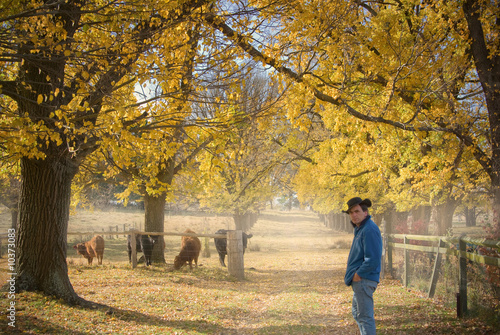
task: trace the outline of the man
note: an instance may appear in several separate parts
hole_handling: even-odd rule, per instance
[[[374,309],[373,294],[376,289],[380,279],[382,248],[382,240],[380,229],[371,219],[367,209],[373,205],[369,199],[362,200],[360,197],[351,198],[347,203],[348,209],[344,212],[350,215],[351,223],[354,228],[354,237],[347,263],[347,268],[344,280],[346,285],[351,286],[353,291],[352,310],[353,317],[357,323],[362,335],[369,335],[376,334],[376,329],[374,315]]]

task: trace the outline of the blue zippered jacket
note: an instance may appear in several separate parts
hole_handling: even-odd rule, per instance
[[[359,227],[355,227],[353,241],[348,258],[346,272],[344,280],[345,284],[349,286],[351,285],[355,273],[357,273],[361,278],[379,282],[380,277],[382,250],[382,239],[379,227],[371,220],[371,216],[367,216],[362,222]]]

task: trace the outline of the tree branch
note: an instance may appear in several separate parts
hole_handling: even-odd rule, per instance
[[[451,133],[461,140],[468,146],[473,148],[473,152],[475,157],[489,175],[491,176],[492,171],[491,166],[492,166],[490,157],[478,146],[470,136],[464,133],[462,129],[456,128],[449,128],[437,125],[435,126],[416,126],[401,122],[380,117],[363,114],[351,106],[340,97],[336,97],[326,94],[321,91],[314,85],[306,81],[301,74],[296,73],[292,70],[282,65],[275,59],[265,55],[248,42],[249,39],[233,30],[230,26],[228,26],[222,18],[211,13],[204,15],[204,20],[210,25],[221,32],[255,60],[271,66],[279,73],[283,74],[289,79],[297,83],[305,84],[308,88],[312,90],[314,96],[320,100],[331,104],[335,106],[341,106],[346,108],[348,114],[362,120],[370,122],[386,124],[401,130],[414,132],[418,131],[439,132]]]

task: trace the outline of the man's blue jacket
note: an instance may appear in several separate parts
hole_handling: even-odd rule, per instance
[[[382,250],[383,246],[380,230],[376,224],[371,220],[371,216],[367,216],[362,222],[359,227],[355,227],[353,241],[348,258],[347,264],[347,268],[344,280],[346,285],[350,286],[352,282],[355,273],[357,273],[361,278],[379,282],[380,278]]]

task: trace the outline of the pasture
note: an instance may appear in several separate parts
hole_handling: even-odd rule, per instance
[[[105,233],[106,247],[102,266],[89,266],[84,258],[77,255],[72,245],[80,236],[69,236],[68,257],[69,275],[75,291],[83,298],[96,303],[94,310],[68,306],[61,302],[36,293],[21,293],[16,295],[16,328],[8,327],[6,290],[4,286],[0,308],[0,332],[17,334],[270,334],[357,334],[357,328],[350,314],[352,291],[342,283],[351,235],[335,232],[323,226],[314,213],[266,211],[250,231],[254,235],[249,241],[244,260],[246,277],[244,281],[235,281],[219,263],[213,240],[209,240],[210,257],[200,257],[199,267],[191,271],[187,267],[175,272],[171,266],[180,246],[180,236],[166,236],[165,265],[155,265],[146,269],[142,263],[133,271],[128,263],[125,236],[110,237]],[[384,277],[375,294],[375,310],[379,334],[496,334],[495,330],[476,318],[457,320],[455,311],[423,297],[421,293],[406,289],[394,280]],[[127,211],[93,212],[81,211],[71,216],[69,231],[108,230],[109,225],[143,222],[143,213]],[[182,232],[188,227],[198,233],[212,233],[221,228],[233,229],[232,218],[198,215],[165,215],[165,231]],[[0,266],[3,283],[6,274],[5,259],[0,259]]]

